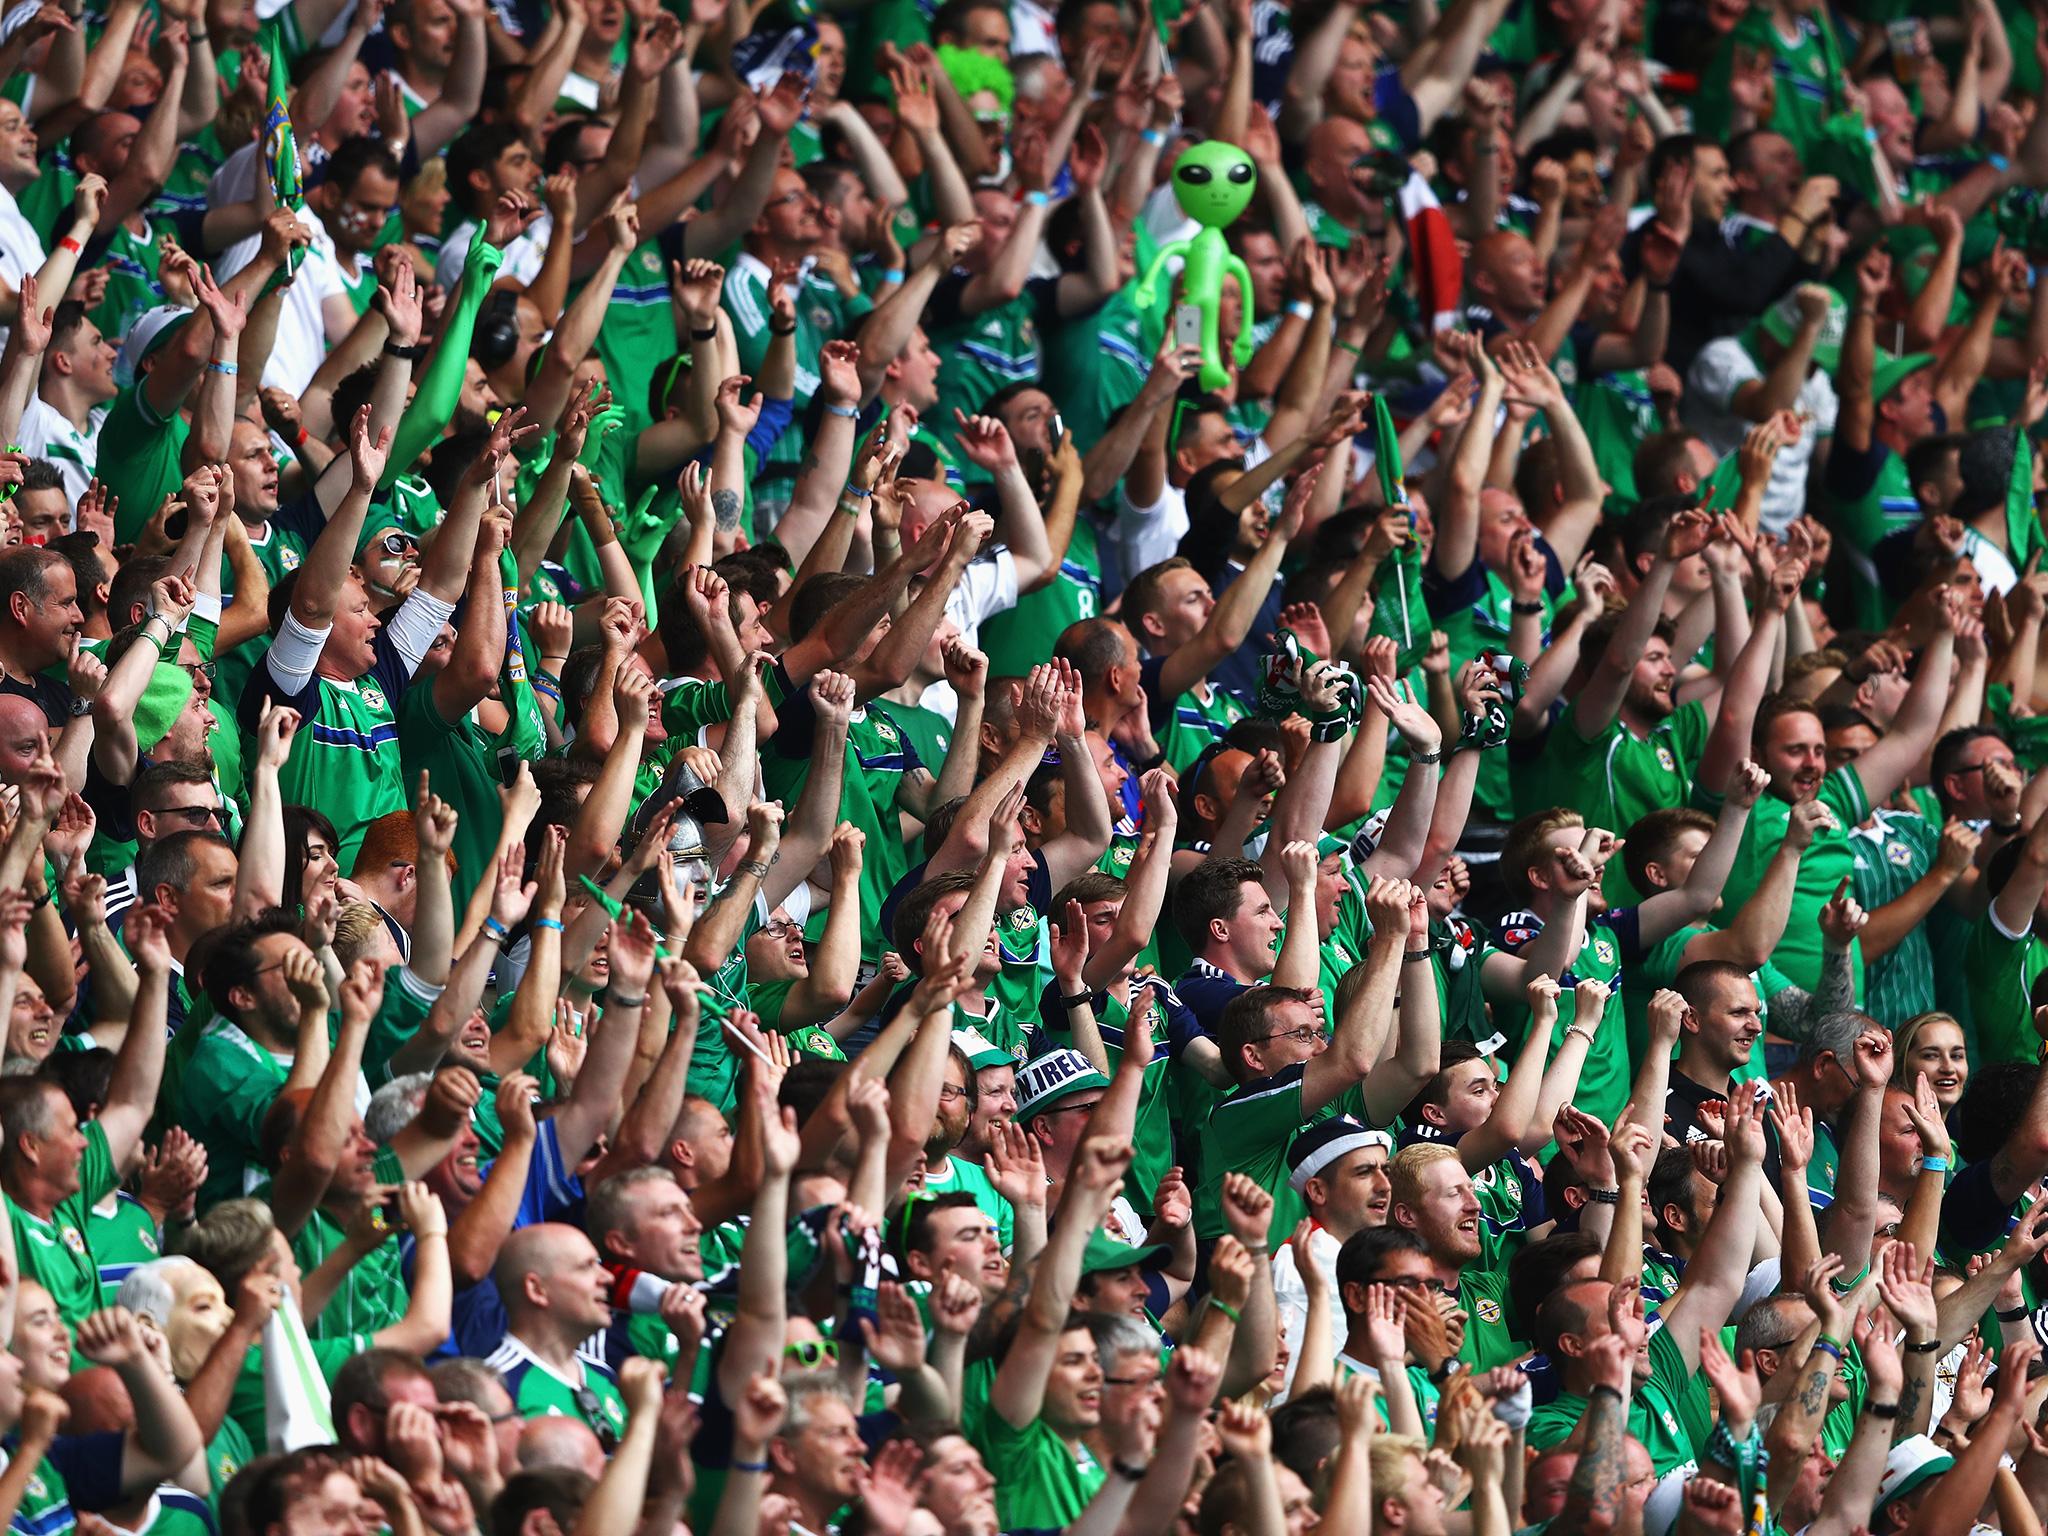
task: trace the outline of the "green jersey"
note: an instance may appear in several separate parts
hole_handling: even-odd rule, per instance
[[[114,1306],[119,1287],[129,1272],[162,1256],[160,1236],[155,1219],[137,1198],[118,1188],[92,1206],[86,1234],[87,1244],[97,1264],[101,1307]]]
[[[1611,1006],[1605,1011],[1589,1045],[1572,1101],[1579,1109],[1610,1124],[1618,1120],[1629,1099],[1631,1070],[1625,1023]],[[1605,917],[1590,918],[1582,946],[1559,981],[1558,1013],[1545,1061],[1553,1059],[1575,1017],[1575,987],[1581,980],[1596,980],[1615,988],[1622,969],[1623,942],[1620,931]],[[1544,923],[1534,912],[1506,913],[1496,936],[1498,948],[1517,955],[1540,937]],[[1533,1018],[1525,1003],[1496,1005],[1494,1020],[1507,1041],[1506,1053],[1511,1057],[1519,1052]]]
[[[1689,1369],[1668,1329],[1658,1329],[1650,1335],[1648,1347],[1652,1368],[1651,1379],[1638,1383],[1629,1403],[1627,1429],[1648,1451],[1654,1471],[1660,1477],[1695,1467],[1695,1447],[1704,1443],[1714,1424],[1705,1378]],[[1536,1450],[1552,1449],[1568,1438],[1587,1414],[1588,1399],[1565,1391],[1555,1399],[1534,1409],[1527,1427],[1527,1443]]]
[[[923,418],[937,424],[940,437],[951,439],[954,409],[971,416],[983,411],[990,397],[1004,388],[1041,377],[1040,332],[1053,307],[1056,280],[1030,279],[1017,298],[970,315],[961,306],[969,278],[960,272],[942,279],[927,309],[929,340],[941,359],[938,405]]]
[[[477,884],[486,878],[502,825],[499,795],[502,786],[496,746],[470,713],[449,721],[438,706],[430,680],[406,691],[397,710],[397,738],[404,781],[415,781],[420,772],[427,771],[433,792],[461,809],[453,843],[457,871],[451,884],[458,911]]]
[[[1597,469],[1619,502],[1632,503],[1638,499],[1633,467],[1634,453],[1643,441],[1663,430],[1646,372],[1628,369],[1582,380],[1573,404],[1592,448]]]
[[[1821,829],[1802,856],[1785,933],[1771,957],[1772,963],[1796,984],[1810,991],[1818,988],[1822,958],[1822,942],[1818,920],[1821,908],[1830,900],[1841,881],[1854,877],[1854,855],[1848,831],[1869,818],[1870,806],[1853,762],[1826,775],[1817,796],[1834,813],[1838,827]],[[1771,859],[1785,840],[1792,803],[1768,791],[1752,810],[1731,873],[1723,890],[1723,910],[1733,912],[1756,891]],[[1851,961],[1861,999],[1863,965],[1859,940],[1852,948]],[[1715,798],[1700,794],[1701,802]],[[1718,803],[1706,807],[1718,811]]]
[[[1484,1371],[1519,1359],[1529,1353],[1529,1345],[1514,1338],[1507,1317],[1508,1289],[1506,1268],[1492,1269],[1472,1265],[1460,1273],[1457,1295],[1460,1308],[1468,1315],[1459,1356],[1473,1371]]]
[[[1269,1077],[1235,1086],[1216,1103],[1208,1119],[1195,1206],[1197,1240],[1214,1239],[1228,1230],[1221,1204],[1224,1174],[1234,1170],[1252,1176],[1275,1200],[1268,1231],[1286,1237],[1307,1212],[1301,1195],[1291,1186],[1286,1154],[1296,1131],[1337,1113],[1366,1118],[1362,1094],[1357,1084],[1311,1114],[1303,1106],[1304,1063],[1296,1063]]]
[[[509,1333],[485,1362],[500,1373],[522,1419],[550,1416],[579,1417],[602,1438],[615,1445],[626,1429],[626,1407],[610,1369],[582,1355],[576,1358],[579,1380],[565,1380],[537,1358],[516,1336]]]
[[[74,1333],[80,1321],[102,1306],[100,1277],[88,1236],[92,1223],[92,1208],[115,1189],[120,1181],[103,1128],[95,1119],[83,1127],[84,1151],[78,1170],[80,1188],[56,1206],[47,1218],[30,1213],[8,1195],[6,1202],[21,1277],[35,1281],[51,1294],[59,1315]]]
[[[319,1316],[307,1320],[309,1337],[315,1340],[371,1336],[399,1322],[405,1315],[410,1298],[402,1267],[402,1250],[396,1241],[387,1241],[354,1264]],[[344,1225],[322,1208],[316,1208],[290,1245],[302,1273],[310,1274],[347,1241]],[[387,1182],[403,1176],[394,1155],[383,1147],[378,1153],[378,1178]]]
[[[2032,989],[2043,970],[2048,968],[2048,948],[2030,925],[2022,932],[2009,932],[1993,906],[1977,919],[1972,927],[1966,953],[1966,969],[1976,1041],[1971,1057],[1979,1068],[2010,1061],[2032,1063],[2041,1059],[2042,1041],[2033,1024]]]
[[[990,1410],[982,1416],[976,1441],[995,1484],[998,1519],[1003,1530],[1056,1530],[1074,1523],[1104,1481],[1107,1474],[1083,1442],[1066,1440],[1039,1417],[1020,1429],[1009,1424],[999,1413]]]
[[[1023,677],[1045,654],[1047,645],[1073,623],[1098,615],[1103,608],[1100,550],[1096,526],[1084,517],[1077,519],[1069,548],[1061,562],[1057,578],[1039,589],[1021,594],[1015,607],[987,618],[979,627],[979,645],[990,658],[989,677]]]
[[[116,543],[133,543],[154,515],[163,498],[182,484],[181,460],[190,428],[175,409],[167,417],[159,416],[148,401],[144,379],[118,393],[102,426],[100,439],[103,451],[96,472],[111,501],[116,498]]]
[[[1922,817],[1878,807],[1868,822],[1851,830],[1848,840],[1854,862],[1851,893],[1868,912],[1898,899],[1931,870],[1940,841],[1940,826]],[[1936,1008],[1934,956],[1926,923],[1912,925],[1890,951],[1867,963],[1864,1010],[1888,1029],[1895,1030],[1908,1019]]]
[[[936,776],[950,748],[953,732],[953,723],[937,712],[920,704],[907,704],[888,699],[878,699],[870,703],[869,709],[894,724],[915,751],[919,760]],[[1008,675],[993,671],[994,676]]]
[[[659,239],[645,240],[628,254],[605,311],[595,346],[604,364],[615,402],[625,415],[627,430],[636,432],[648,425],[650,392],[655,375],[678,351],[677,326],[669,287],[667,267]]]
[[[1152,348],[1146,345],[1143,314],[1133,298],[1135,284],[1129,284],[1110,297],[1087,323],[1053,327],[1045,340],[1046,377],[1060,380],[1059,399],[1065,423],[1072,433],[1077,451],[1086,454],[1106,432],[1113,418],[1136,398],[1150,372]],[[992,665],[992,676],[1022,675],[1022,668],[1014,673]]]
[[[271,1053],[226,1018],[217,1018],[204,1028],[180,1077],[179,1123],[208,1150],[208,1172],[198,1198],[200,1209],[247,1194],[265,1176],[260,1163],[262,1121],[289,1077],[290,1062]]]
[[[315,675],[295,693],[288,695],[273,674],[274,660],[269,660],[253,678],[250,690],[296,707],[305,722],[292,740],[289,756],[279,772],[280,789],[286,804],[318,805],[334,824],[339,838],[338,860],[343,869],[351,868],[369,823],[390,812],[409,809],[411,802],[394,707],[389,693],[390,673],[382,664],[360,678],[346,681]],[[257,703],[246,694],[240,712],[245,723],[253,723]]]
[[[832,282],[808,268],[798,282],[795,298],[795,364],[793,408],[799,422],[821,382],[816,366],[825,342],[852,336],[873,305],[862,295],[843,296]],[[771,342],[770,269],[754,255],[742,253],[729,268],[723,291],[723,306],[731,318],[743,373],[759,377]],[[761,466],[754,490],[756,503],[777,511],[787,505],[804,451],[804,434],[793,426],[781,435]]]
[[[1703,705],[1696,700],[1685,703],[1641,737],[1619,718],[1590,740],[1582,737],[1569,710],[1551,727],[1535,763],[1517,770],[1512,787],[1518,816],[1563,805],[1582,811],[1588,825],[1623,833],[1651,811],[1683,807],[1690,796],[1693,776],[1712,726]]]
[[[1922,513],[1902,457],[1884,448],[1882,462],[1869,488],[1855,498],[1836,492],[1831,497],[1835,524],[1844,537],[1857,625],[1880,632],[1889,624],[1893,606],[1883,590],[1874,557],[1878,543],[1890,534],[1918,525]]]

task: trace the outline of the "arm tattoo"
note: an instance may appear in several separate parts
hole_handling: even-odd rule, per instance
[[[1919,1432],[1918,1418],[1925,1387],[1924,1379],[1916,1369],[1908,1372],[1902,1385],[1898,1415],[1893,1427],[1893,1443]]]
[[[1812,1004],[1821,1013],[1850,1010],[1855,1006],[1854,974],[1849,953],[1825,950],[1818,984]]]
[[[712,492],[712,503],[716,528],[721,531],[732,531],[738,529],[741,506],[741,498],[738,492],[730,489],[717,489]]]
[[[1611,1529],[1619,1511],[1619,1499],[1624,1472],[1623,1431],[1626,1414],[1626,1400],[1604,1391],[1591,1397],[1585,1419],[1586,1445],[1573,1471],[1560,1529]]]
[[[1799,1399],[1801,1409],[1809,1415],[1818,1416],[1824,1408],[1833,1374],[1832,1367],[1824,1363],[1810,1370],[1800,1388]]]

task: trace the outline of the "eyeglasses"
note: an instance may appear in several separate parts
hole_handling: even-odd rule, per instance
[[[1156,1385],[1161,1379],[1158,1373],[1150,1375],[1122,1377],[1106,1375],[1103,1379],[1105,1386],[1142,1387]]]
[[[576,1387],[573,1396],[575,1406],[595,1435],[603,1451],[608,1455],[616,1449],[619,1436],[595,1391],[587,1383]]]
[[[839,1346],[837,1340],[815,1340],[805,1339],[786,1344],[783,1350],[783,1359],[796,1362],[801,1368],[809,1369],[828,1364],[837,1364],[839,1357]]]
[[[155,812],[159,816],[176,816],[187,820],[195,824],[218,823],[221,817],[220,808],[213,806],[170,806]]]
[[[1060,1104],[1037,1111],[1040,1118],[1076,1112],[1086,1112],[1094,1110],[1102,1100],[1098,1099],[1084,1102]]]
[[[939,1098],[942,1103],[947,1103],[967,1098],[966,1088],[949,1084],[942,1084],[939,1091]]]
[[[801,925],[793,921],[772,921],[757,931],[767,938],[778,941],[801,935],[803,930]]]
[[[212,662],[204,663],[175,663],[196,681],[203,679],[210,684],[215,681],[217,674],[216,664]]]
[[[1303,1044],[1308,1044],[1322,1037],[1322,1029],[1316,1025],[1306,1025],[1287,1030],[1279,1031],[1260,1038],[1264,1041],[1287,1039]]]

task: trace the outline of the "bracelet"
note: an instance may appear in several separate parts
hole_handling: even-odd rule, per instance
[[[303,447],[309,442],[309,431],[302,425],[297,432],[293,442],[294,448]]]
[[[1986,161],[1996,171],[2003,173],[2009,169],[2010,161],[2004,154],[1993,153],[1986,156]]]
[[[1575,1035],[1581,1037],[1590,1049],[1595,1042],[1595,1036],[1592,1030],[1585,1026],[1576,1022],[1566,1027],[1563,1032],[1566,1037]]]
[[[1063,994],[1059,999],[1062,1007],[1069,1010],[1086,1006],[1092,1006],[1092,993],[1084,992],[1069,996]]]
[[[905,281],[906,273],[902,267],[885,269],[881,275],[881,283],[899,285]]]
[[[77,255],[82,254],[83,246],[77,239],[67,234],[58,241],[58,249]]]
[[[1270,1245],[1264,1242],[1256,1244],[1241,1244],[1246,1253],[1255,1257],[1266,1256],[1270,1254]]]
[[[1620,1198],[1619,1188],[1601,1188],[1589,1187],[1587,1191],[1588,1197],[1594,1202],[1618,1206]]]
[[[1313,307],[1308,301],[1296,299],[1290,302],[1285,307],[1286,314],[1306,320],[1313,316]]]
[[[1441,762],[1443,755],[1441,748],[1424,753],[1409,753],[1409,761],[1411,765],[1433,765]]]
[[[1110,1464],[1116,1475],[1128,1481],[1135,1483],[1141,1482],[1148,1474],[1148,1468],[1130,1466],[1119,1458],[1113,1458]]]
[[[1405,950],[1403,954],[1403,963],[1418,963],[1432,960],[1433,952],[1429,947],[1415,950]]]
[[[1813,1349],[1828,1353],[1840,1364],[1844,1358],[1844,1345],[1823,1333],[1815,1339]]]
[[[797,327],[793,319],[787,327],[777,326],[772,319],[768,328],[772,336],[781,337],[794,336]]]
[[[605,994],[605,1006],[610,1009],[622,1009],[629,1010],[644,1007],[647,1001],[646,993],[636,997],[616,993],[608,989]]]
[[[1904,1347],[1907,1353],[1922,1354],[1935,1354],[1940,1352],[1941,1348],[1939,1337],[1917,1342],[1908,1342]]]
[[[1141,131],[1140,137],[1142,142],[1148,145],[1156,147],[1163,146],[1165,139],[1164,133],[1149,127]]]
[[[1527,615],[1542,615],[1545,610],[1544,604],[1539,600],[1526,602],[1518,600],[1511,600],[1510,605],[1512,613]]]
[[[1050,198],[1047,192],[1040,190],[1032,190],[1024,193],[1023,201],[1027,206],[1041,208],[1049,206]]]
[[[2026,1319],[2031,1315],[2029,1310],[2025,1305],[2010,1309],[1994,1309],[1994,1315],[1997,1320],[2003,1322],[2016,1322]]]
[[[703,341],[715,338],[717,330],[716,325],[700,329],[692,326],[690,333],[691,339],[695,341]]]
[[[239,371],[238,365],[231,362],[222,362],[218,360],[209,360],[207,367],[208,372],[235,377]]]
[[[857,421],[859,413],[856,408],[824,402],[822,408],[826,414],[844,419]]]
[[[1920,1168],[1921,1173],[1935,1172],[1944,1173],[1950,1169],[1950,1163],[1946,1156],[1922,1157]]]
[[[767,1474],[771,1469],[768,1461],[752,1462],[744,1462],[735,1460],[728,1463],[728,1470],[737,1472]]]
[[[210,34],[203,30],[188,30],[188,42],[204,42],[209,40]]]
[[[1989,825],[1989,830],[2004,836],[2016,836],[2022,829],[2024,824],[2021,819],[2017,818],[2007,825],[1992,821]]]
[[[509,929],[493,916],[487,915],[482,924],[483,931],[502,945],[509,941]]]
[[[155,647],[160,657],[167,647],[165,641],[159,639],[144,627],[138,631],[137,638],[138,642],[148,643]]]
[[[425,343],[418,343],[403,345],[387,341],[383,349],[384,355],[408,361],[418,361],[424,358],[428,349]]]
[[[769,870],[769,865],[765,862],[755,859],[740,861],[737,867],[738,872],[747,874],[759,881],[764,880]]]
[[[1216,1299],[1212,1295],[1209,1299],[1208,1306],[1228,1317],[1233,1323],[1242,1323],[1240,1310]]]
[[[1883,1421],[1896,1420],[1899,1416],[1901,1406],[1897,1403],[1881,1403],[1873,1401],[1865,1401],[1864,1412],[1876,1419]]]
[[[537,918],[532,920],[530,926],[536,930],[551,930],[559,933],[563,931],[563,924],[558,919],[550,918]]]
[[[1617,1388],[1606,1382],[1601,1382],[1593,1385],[1588,1395],[1589,1400],[1603,1393],[1607,1393],[1619,1401],[1624,1400],[1624,1394]]]
[[[1339,339],[1336,343],[1338,348],[1362,359],[1362,345],[1353,343]]]
[[[841,497],[853,497],[862,500],[869,500],[872,496],[872,490],[850,483],[841,490]]]

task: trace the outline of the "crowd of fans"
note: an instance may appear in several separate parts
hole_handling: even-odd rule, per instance
[[[18,1536],[788,1536],[1795,1536],[2042,1536],[2048,1512],[2048,648],[2047,485],[2031,438],[2048,400],[2048,9],[2041,1],[1437,0],[670,0],[16,0],[0,17],[0,1330],[0,1510]]]

